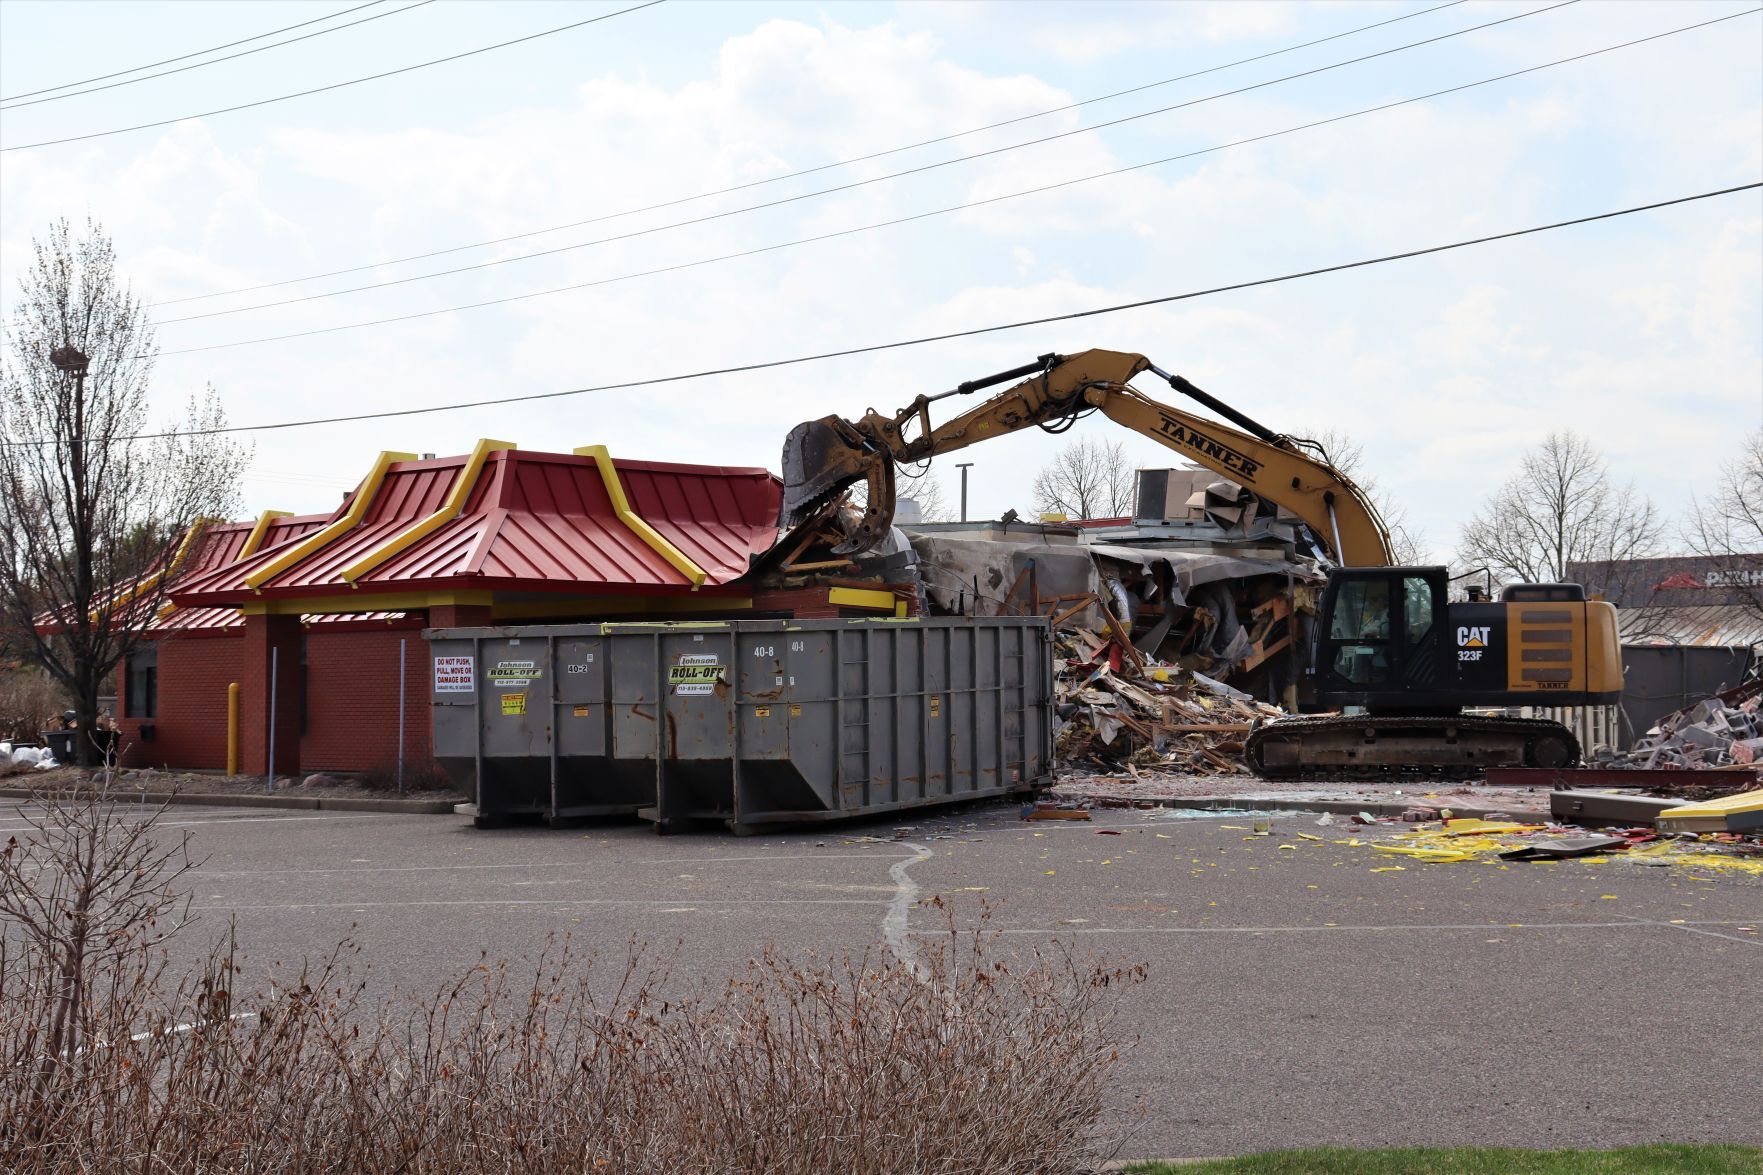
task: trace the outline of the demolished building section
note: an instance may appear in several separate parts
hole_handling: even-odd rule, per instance
[[[1306,528],[1251,493],[1202,470],[1141,470],[1138,517],[1095,524],[1033,524],[1014,522],[922,524],[906,528],[931,613],[952,615],[1041,614],[1051,618],[1056,629],[1091,634],[1125,633],[1124,644],[1140,656],[1209,676],[1261,701],[1290,703],[1300,674],[1302,647],[1324,577]]]

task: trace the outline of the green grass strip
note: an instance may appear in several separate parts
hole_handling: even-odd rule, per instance
[[[1226,1159],[1176,1163],[1148,1162],[1126,1168],[1135,1175],[1763,1175],[1763,1148],[1722,1144],[1641,1146],[1607,1150],[1564,1150],[1540,1151],[1509,1148],[1403,1148],[1379,1150],[1320,1148],[1267,1152]]]

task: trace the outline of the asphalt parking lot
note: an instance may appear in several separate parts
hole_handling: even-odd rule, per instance
[[[250,961],[316,956],[352,936],[379,979],[417,990],[435,988],[487,954],[530,957],[556,932],[568,932],[576,950],[621,956],[633,937],[674,954],[676,974],[718,976],[772,942],[787,950],[920,949],[946,915],[924,903],[940,896],[963,926],[982,915],[1007,950],[1063,938],[1116,961],[1148,964],[1150,980],[1123,994],[1123,1024],[1139,1038],[1118,1073],[1114,1108],[1137,1125],[1129,1155],[1212,1155],[1309,1144],[1615,1145],[1663,1140],[1762,1142],[1763,886],[1759,879],[1620,863],[1391,865],[1391,859],[1302,814],[1274,818],[1271,837],[1254,837],[1246,818],[1172,819],[1138,811],[1100,812],[1096,823],[1025,823],[1004,806],[739,839],[717,830],[658,838],[646,825],[475,830],[466,818],[179,807],[166,813],[165,832],[188,833],[201,865],[190,877],[199,923],[187,946],[223,932],[231,916]],[[17,802],[0,807],[0,837],[25,831]]]

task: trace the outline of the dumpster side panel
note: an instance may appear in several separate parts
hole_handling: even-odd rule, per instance
[[[436,760],[453,781],[475,802],[480,800],[477,761],[479,745],[478,702],[479,685],[476,640],[467,637],[447,639],[435,638],[429,640],[431,668],[430,691],[432,740]]]
[[[437,682],[433,696],[437,755],[456,779],[475,783],[481,809],[563,816],[639,809],[662,827],[687,819],[722,819],[735,826],[824,819],[1030,790],[1047,782],[1051,761],[1051,647],[1042,618],[871,620],[537,626],[429,632]]]

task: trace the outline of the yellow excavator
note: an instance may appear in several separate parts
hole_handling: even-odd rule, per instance
[[[1396,772],[1471,775],[1494,766],[1567,767],[1579,761],[1580,747],[1572,732],[1554,720],[1467,715],[1465,707],[1564,706],[1613,703],[1622,693],[1622,669],[1614,608],[1573,584],[1519,584],[1506,587],[1499,600],[1448,601],[1449,572],[1443,566],[1393,566],[1389,535],[1373,504],[1320,450],[1266,427],[1139,354],[1093,350],[1071,355],[1045,354],[1032,363],[917,398],[892,416],[872,411],[856,421],[831,416],[797,425],[785,441],[783,523],[792,527],[820,513],[859,481],[868,484],[866,508],[835,550],[845,554],[871,549],[888,533],[894,512],[895,464],[919,462],[1032,426],[1056,432],[1095,410],[1300,517],[1332,560],[1310,639],[1297,715],[1257,726],[1245,740],[1245,759],[1259,775],[1282,778]],[[1230,422],[1230,426],[1157,402],[1128,383],[1146,371]],[[941,425],[932,425],[931,404],[1004,384],[1012,385]]]

